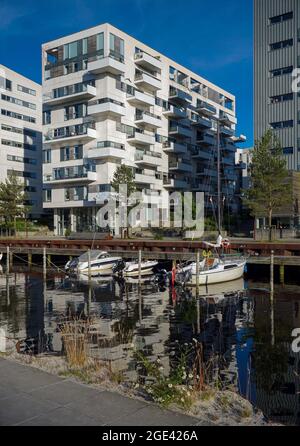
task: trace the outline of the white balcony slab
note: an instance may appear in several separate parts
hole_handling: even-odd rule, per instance
[[[129,95],[127,96],[127,100],[130,104],[138,106],[140,105],[153,106],[155,105],[155,97],[149,94],[144,93],[137,90],[135,90],[134,95]]]
[[[162,69],[162,62],[157,58],[147,53],[143,52],[140,52],[135,54],[134,58],[135,64],[146,69],[154,71],[159,71],[159,73]]]
[[[121,74],[125,72],[125,64],[120,61],[115,59],[115,58],[108,56],[107,56],[88,63],[88,70],[90,73],[97,74],[108,72],[116,75]]]
[[[109,147],[107,148],[95,148],[89,149],[87,153],[87,157],[90,159],[115,159],[120,160],[125,159],[126,155],[126,151],[121,149],[113,148]]]
[[[97,116],[104,114],[119,116],[125,116],[126,112],[125,107],[121,106],[121,105],[110,102],[105,102],[107,103],[100,103],[96,104],[88,105],[88,115]]]
[[[153,136],[148,134],[136,132],[135,131],[135,135],[127,138],[128,143],[135,145],[136,144],[144,146],[154,145],[155,143],[155,138],[154,134]]]
[[[142,125],[146,127],[154,128],[158,128],[162,127],[162,120],[157,117],[149,115],[145,113],[143,113],[142,116],[139,116],[138,119],[135,119],[135,123],[138,125]]]
[[[84,91],[63,96],[59,97],[54,97],[51,93],[43,95],[43,103],[44,103],[50,106],[51,105],[57,105],[80,100],[85,100],[83,99],[89,100],[97,96],[97,88],[90,85],[87,85],[86,89]]]
[[[160,90],[162,88],[161,84],[161,80],[151,75],[144,72],[143,73],[139,73],[135,78],[135,84],[138,88],[140,85],[140,87],[148,89],[154,91]]]
[[[51,145],[63,143],[75,141],[81,142],[86,142],[97,138],[97,131],[94,129],[89,128],[86,133],[80,134],[71,134],[67,136],[61,137],[53,137],[45,138],[43,143],[46,145],[51,144],[53,144]]]

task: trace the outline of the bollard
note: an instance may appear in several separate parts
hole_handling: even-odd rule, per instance
[[[88,253],[88,278],[90,282],[91,279],[91,252],[89,248]]]
[[[196,256],[196,293],[197,297],[199,293],[200,275],[200,253],[201,252],[197,251]]]
[[[44,246],[43,251],[43,275],[45,279],[47,272],[47,262],[46,249]]]
[[[272,302],[274,298],[274,251],[271,251],[270,266],[270,296]]]
[[[141,281],[141,271],[142,255],[142,250],[139,250],[138,255],[138,268],[139,268],[138,272],[139,284]]]
[[[6,273],[9,274],[10,268],[10,250],[9,246],[7,246],[6,259]]]

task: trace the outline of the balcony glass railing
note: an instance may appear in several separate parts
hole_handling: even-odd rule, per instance
[[[158,120],[161,120],[161,117],[152,113],[151,113],[147,111],[136,109],[135,121],[136,120],[142,120],[144,116],[145,115]]]
[[[149,76],[156,80],[160,80],[156,72],[142,71],[137,71],[135,75],[135,81],[143,80],[144,76]]]
[[[95,122],[89,122],[89,123],[59,128],[49,131],[45,136],[45,141],[71,137],[76,136],[85,135],[87,134],[89,129],[95,129]]]
[[[145,156],[148,156],[160,159],[162,158],[162,155],[158,152],[150,151],[146,151],[142,153],[136,153],[135,156],[135,161],[139,161],[143,160]]]
[[[89,107],[90,106],[97,105],[101,104],[110,103],[123,107],[124,107],[124,103],[121,102],[110,98],[102,98],[100,99],[88,102]]]
[[[95,81],[93,80],[85,83],[78,83],[63,87],[58,88],[53,90],[50,94],[43,95],[44,100],[58,99],[61,98],[68,96],[87,92],[89,86],[95,87]]]
[[[125,150],[125,146],[122,144],[111,141],[98,141],[97,144],[96,148],[98,149],[109,148],[113,148],[121,150]]]

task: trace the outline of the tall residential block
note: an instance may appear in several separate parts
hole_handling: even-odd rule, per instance
[[[296,0],[254,0],[254,20],[255,28],[254,32],[255,86],[255,139],[260,138],[268,128],[273,128],[281,142],[288,169],[293,170],[300,170],[300,136],[299,132],[300,118],[300,99],[298,94],[293,92],[292,85],[293,78],[292,74],[294,69],[300,66],[300,2]]]
[[[4,181],[9,173],[14,172],[25,185],[26,196],[26,200],[25,204],[29,206],[29,218],[38,218],[43,211],[42,202],[42,86],[0,64],[0,142],[1,146],[0,159],[0,181]]]
[[[118,166],[124,163],[133,170],[136,186],[143,194],[145,202],[151,196],[152,209],[156,201],[164,203],[170,191],[204,191],[207,197],[216,195],[217,179],[217,127],[220,133],[222,190],[230,207],[234,207],[233,197],[235,185],[235,129],[237,121],[235,115],[235,97],[229,93],[109,24],[104,24],[44,44],[42,48],[43,59],[43,100],[44,138],[43,157],[44,207],[54,211],[54,226],[57,234],[64,234],[67,229],[73,231],[93,231],[96,227],[95,221],[97,210],[103,205],[111,190],[111,181]],[[207,207],[211,205],[207,199]]]

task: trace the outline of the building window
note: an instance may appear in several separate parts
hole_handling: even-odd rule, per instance
[[[99,51],[99,54],[104,54],[104,32],[97,34],[96,39],[96,47],[98,53]]]
[[[79,45],[77,44],[80,42],[76,41],[68,44],[65,44],[63,48],[64,48],[64,52],[63,54],[64,60],[69,59],[71,59],[77,57],[79,53],[78,49]]]
[[[280,49],[288,48],[293,46],[293,39],[289,39],[287,40],[286,40],[270,44],[270,51],[274,51]]]
[[[32,110],[36,110],[36,105],[32,103],[18,99],[19,98],[16,98],[2,94],[1,97],[2,100],[15,104],[21,106],[32,109]]]
[[[283,154],[286,155],[291,155],[295,152],[294,151],[293,147],[285,147],[287,148],[283,148]]]
[[[43,112],[43,125],[46,125],[51,124],[51,111],[49,110]]]
[[[23,85],[18,85],[17,87],[18,91],[20,91],[24,93],[29,94],[33,96],[36,96],[36,91],[27,87],[21,86]]]
[[[43,202],[51,202],[52,200],[52,190],[50,189],[44,189],[43,192]]]
[[[3,90],[11,91],[12,89],[12,82],[9,80],[1,76],[0,77],[0,89],[5,89]]]
[[[294,121],[292,120],[287,120],[289,121],[285,121],[275,122],[270,124],[272,128],[276,130],[277,129],[290,128],[294,126]]]
[[[270,100],[271,104],[274,104],[288,101],[293,100],[294,96],[293,93],[287,93],[289,94],[285,94],[271,97]]]
[[[270,72],[271,77],[276,77],[284,75],[290,74],[292,73],[294,68],[293,66],[289,66],[289,67],[280,68],[272,70]]]
[[[62,161],[66,161],[82,159],[83,157],[83,147],[82,145],[79,145],[70,147],[69,146],[60,148],[60,160]]]
[[[83,186],[81,186],[77,187],[69,188],[65,189],[65,201],[82,201],[87,199],[87,188]]]
[[[293,18],[293,12],[289,12],[284,14],[272,17],[269,20],[271,25],[281,23],[285,21],[292,20]]]
[[[42,155],[43,163],[46,164],[51,163],[51,149],[47,149],[42,151]]]
[[[114,57],[123,61],[124,59],[124,40],[119,37],[115,35],[110,33],[110,54],[113,58]]]

